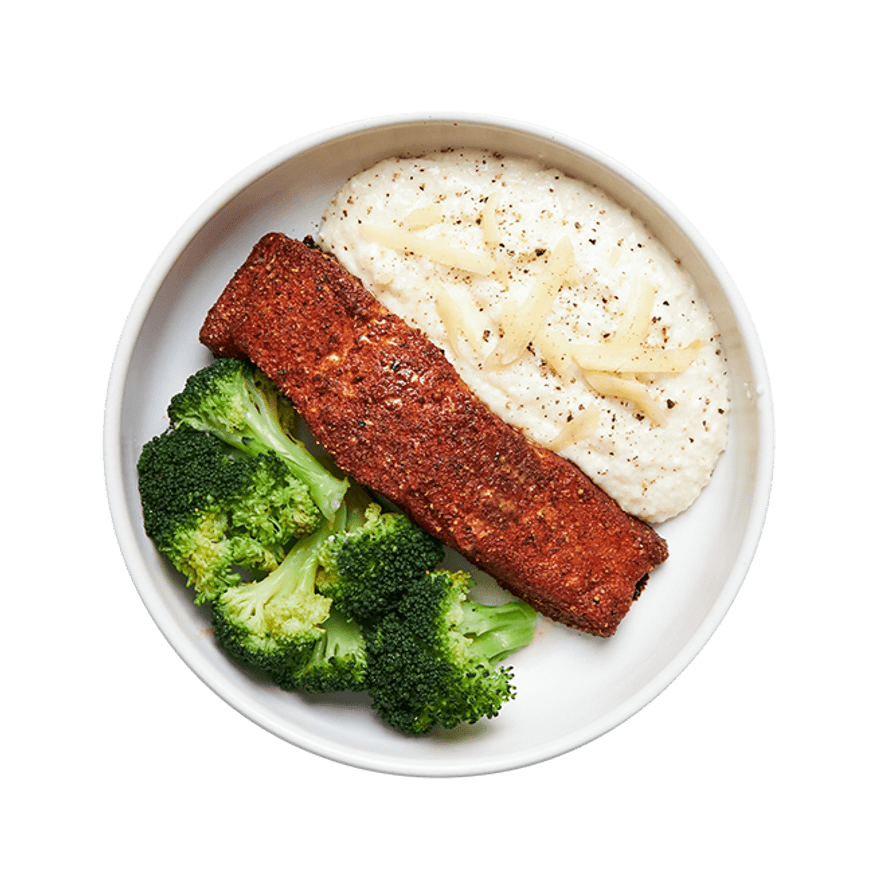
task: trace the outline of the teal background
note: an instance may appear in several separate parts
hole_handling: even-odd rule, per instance
[[[14,877],[451,876],[859,877],[873,872],[870,831],[877,826],[876,675],[876,479],[877,176],[876,21],[867,4],[642,2],[509,4],[376,2],[352,6],[308,3],[86,3],[8,7],[0,37],[3,92],[3,338],[7,354],[3,536],[8,560],[2,651],[4,678],[2,817],[4,875]],[[351,119],[412,110],[467,110],[525,119],[582,139],[629,165],[674,201],[712,243],[742,289],[765,345],[777,405],[779,452],[772,508],[754,567],[732,611],[701,656],[664,695],[619,729],[568,756],[514,773],[467,780],[411,781],[354,770],[300,752],[256,728],[217,699],[186,669],[153,626],[122,565],[107,513],[100,462],[102,399],[116,339],[138,286],[166,241],[199,203],[244,165],[301,135]]]

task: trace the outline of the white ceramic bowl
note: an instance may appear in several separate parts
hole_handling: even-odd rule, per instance
[[[119,543],[134,582],[155,622],[187,665],[224,700],[270,732],[309,751],[362,768],[420,776],[470,775],[512,769],[552,757],[592,741],[638,711],[675,679],[708,640],[733,601],[756,549],[769,497],[773,454],[772,414],[767,375],[759,344],[745,307],[727,272],[696,230],[656,191],[610,158],[561,135],[507,120],[461,117],[401,117],[356,123],[300,140],[265,157],[227,183],[192,216],[163,252],[139,293],[122,334],[109,383],[105,428],[105,464],[108,496]],[[652,575],[650,584],[612,640],[602,640],[541,620],[533,644],[512,658],[519,696],[492,721],[423,738],[407,738],[392,732],[374,718],[364,695],[315,698],[286,693],[260,682],[230,662],[204,634],[208,618],[143,533],[135,463],[144,442],[164,429],[166,404],[188,375],[211,360],[197,339],[206,312],[263,232],[282,231],[297,237],[316,232],[322,211],[340,185],[352,174],[389,155],[465,145],[530,156],[603,188],[645,221],[697,280],[722,332],[729,360],[732,401],[730,440],[710,485],[691,510],[658,528],[670,546],[670,560]]]

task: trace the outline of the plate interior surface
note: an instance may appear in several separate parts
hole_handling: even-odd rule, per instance
[[[514,122],[459,119],[400,119],[349,126],[287,146],[238,175],[197,211],[164,251],[135,302],[120,343],[108,392],[105,431],[105,462],[111,511],[125,560],[145,605],[173,647],[198,676],[228,703],[271,732],[303,748],[352,765],[387,772],[426,776],[465,775],[506,770],[546,759],[589,742],[639,710],[673,680],[707,641],[735,597],[756,547],[768,499],[772,461],[772,423],[768,383],[758,341],[738,292],[711,250],[672,206],[626,169],[579,143]],[[670,560],[652,574],[648,586],[612,640],[601,640],[540,619],[534,643],[512,658],[518,695],[494,720],[423,738],[407,738],[390,731],[373,717],[363,694],[314,698],[287,693],[265,684],[230,662],[210,638],[209,619],[143,532],[135,464],[143,443],[166,428],[166,404],[191,373],[211,360],[197,338],[204,316],[258,239],[271,230],[297,237],[315,233],[325,206],[348,177],[385,156],[459,146],[530,156],[599,186],[638,215],[695,277],[721,329],[729,363],[732,407],[729,443],[710,485],[690,510],[657,529],[669,542]],[[477,588],[489,598],[497,591],[482,575]],[[451,555],[449,565],[465,564]]]

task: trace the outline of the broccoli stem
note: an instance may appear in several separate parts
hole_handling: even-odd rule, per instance
[[[318,529],[309,536],[299,539],[280,565],[261,580],[225,594],[220,601],[233,605],[243,621],[249,621],[253,626],[254,631],[269,631],[273,629],[271,620],[273,603],[286,603],[299,597],[306,599],[314,592],[319,550],[331,531],[331,525],[324,519]],[[301,621],[304,630],[323,621],[329,608],[329,601],[317,620]]]
[[[349,621],[341,615],[331,609],[331,613],[322,626],[326,634],[326,646],[324,650],[325,656],[331,657],[336,656],[346,656],[362,643],[361,629],[356,623]]]
[[[531,607],[520,601],[512,601],[496,606],[488,606],[466,599],[462,604],[463,618],[460,630],[472,641],[468,650],[476,657],[494,666],[531,642],[534,635],[535,612]]]
[[[215,432],[228,444],[252,454],[259,451],[273,451],[288,463],[294,474],[308,487],[313,499],[321,512],[327,519],[332,519],[348,488],[348,480],[338,478],[325,468],[306,448],[302,442],[286,433],[282,428],[274,395],[265,393],[251,373],[245,373],[244,380],[251,406],[245,411],[245,421],[251,432],[250,436],[226,430],[219,424]]]

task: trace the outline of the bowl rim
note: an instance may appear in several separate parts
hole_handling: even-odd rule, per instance
[[[273,150],[232,176],[200,205],[180,227],[154,263],[133,302],[115,350],[105,400],[103,442],[105,488],[112,521],[122,556],[136,589],[159,630],[192,671],[226,703],[272,734],[309,752],[358,768],[399,775],[451,777],[492,773],[520,768],[559,756],[599,738],[641,710],[673,682],[705,646],[729,610],[742,585],[759,544],[771,496],[775,443],[770,381],[761,345],[746,305],[727,270],[699,231],[664,195],[620,162],[587,144],[552,129],[501,116],[461,113],[409,113],[369,117],[315,131]],[[736,318],[753,374],[758,401],[758,437],[754,490],[740,547],[720,594],[685,646],[640,689],[596,722],[541,749],[536,747],[503,758],[438,767],[429,760],[396,764],[298,729],[296,735],[262,711],[258,702],[238,692],[195,651],[173,636],[176,624],[160,603],[151,601],[148,586],[153,583],[149,565],[140,552],[133,524],[126,513],[121,437],[124,389],[139,333],[152,302],[187,245],[219,210],[255,181],[296,156],[345,137],[384,128],[427,124],[487,126],[549,141],[584,156],[622,178],[665,213],[693,245],[719,283]]]

